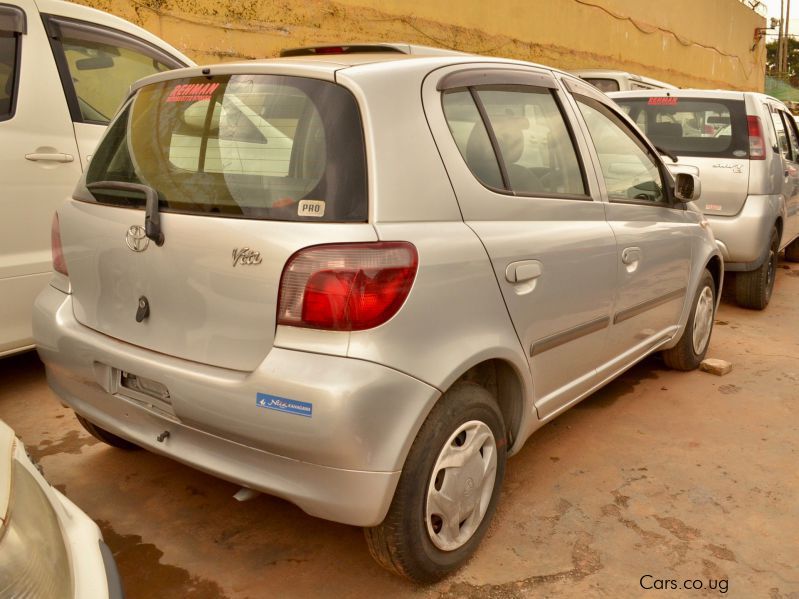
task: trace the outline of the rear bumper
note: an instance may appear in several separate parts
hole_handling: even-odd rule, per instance
[[[37,299],[33,317],[34,333],[51,388],[74,410],[97,425],[150,450],[238,484],[287,499],[311,515],[353,525],[372,526],[382,521],[390,504],[404,460],[419,427],[439,395],[438,390],[414,378],[377,364],[352,359],[274,348],[256,371],[247,373],[211,367],[166,356],[110,338],[78,323],[73,316],[71,297],[49,286]],[[120,369],[159,382],[169,390],[171,405],[151,406],[118,386]],[[284,406],[271,409],[259,406],[264,395],[280,398]],[[160,443],[156,438],[166,430],[170,435]],[[298,406],[310,411],[304,414],[292,408]]]
[[[779,196],[749,196],[742,210],[736,216],[715,216],[711,214],[705,214],[723,257],[726,271],[743,271],[754,270],[760,266],[768,253],[771,231],[780,215]]]

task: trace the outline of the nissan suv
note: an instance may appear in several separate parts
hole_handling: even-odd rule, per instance
[[[737,303],[746,308],[763,310],[767,305],[773,292],[779,253],[784,249],[787,261],[799,262],[799,130],[793,117],[784,104],[775,98],[752,92],[690,90],[650,91],[611,93],[612,98],[623,108],[659,149],[670,155],[675,168],[702,176],[703,196],[699,206],[711,226],[725,261],[725,270],[734,276],[734,289]]]
[[[34,331],[50,385],[92,434],[113,446],[140,446],[247,487],[287,499],[311,515],[365,528],[369,550],[383,566],[418,581],[438,580],[467,560],[484,536],[496,507],[507,460],[536,430],[654,351],[679,370],[694,369],[707,351],[723,274],[722,258],[704,218],[689,202],[699,196],[699,179],[690,173],[670,174],[652,145],[612,101],[581,79],[543,66],[400,45],[297,49],[278,59],[177,70],[140,80],[110,126],[81,182],[53,220],[54,279],[35,304]]]

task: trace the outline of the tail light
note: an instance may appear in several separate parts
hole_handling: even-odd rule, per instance
[[[309,247],[294,254],[287,262],[281,278],[278,305],[278,324],[337,331],[349,331],[369,329],[383,324],[396,314],[408,296],[418,267],[418,256],[415,246],[406,242],[378,242],[372,243],[334,244]]]
[[[58,214],[56,213],[53,218],[51,229],[51,241],[52,261],[54,270],[68,277],[68,272],[63,253],[63,249],[62,247]]]
[[[760,118],[756,116],[747,116],[748,125],[749,145],[749,158],[755,160],[764,160],[766,156],[766,148]]]

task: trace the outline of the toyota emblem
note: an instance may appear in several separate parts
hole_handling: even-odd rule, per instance
[[[129,226],[126,236],[126,245],[133,251],[138,252],[142,252],[147,249],[150,239],[146,236],[145,227],[138,225]]]

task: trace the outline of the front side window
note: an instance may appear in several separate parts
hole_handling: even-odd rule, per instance
[[[55,28],[57,37],[53,47],[65,85],[65,92],[74,99],[73,119],[83,122],[107,124],[127,94],[132,83],[141,78],[178,67],[183,66],[174,59],[140,41],[119,32],[109,32],[83,24],[51,19],[51,29]]]
[[[25,20],[24,14],[19,8],[0,4],[0,121],[9,119],[14,115],[16,102],[20,62],[19,58],[21,41]]]
[[[779,112],[775,110],[770,113],[776,134],[781,154],[787,159],[791,159],[791,151],[790,144],[784,124]]]
[[[143,198],[134,192],[103,190],[100,182],[109,181],[144,184],[157,191],[164,211],[273,220],[366,221],[367,205],[365,154],[360,114],[353,96],[342,87],[326,81],[297,77],[262,75],[236,75],[170,80],[143,87],[121,111],[97,150],[89,166],[86,179],[94,199],[100,203],[141,206]]]
[[[581,96],[575,96],[580,110],[584,118],[599,158],[602,175],[605,181],[609,199],[619,201],[664,202],[666,197],[658,164],[646,147],[626,124],[608,108],[595,100]]]
[[[785,159],[793,161],[799,161],[799,144],[797,140],[797,135],[792,116],[779,109],[774,108],[769,111],[781,154]]]
[[[585,196],[586,192],[581,169],[573,143],[562,114],[550,90],[527,86],[508,85],[479,87],[445,93],[443,100],[445,116],[460,151],[475,176],[490,187],[506,190],[521,196]],[[481,116],[481,110],[487,122]]]
[[[799,161],[799,137],[797,136],[796,125],[792,115],[788,114],[787,112],[781,111],[781,114],[784,121],[784,125],[791,150],[792,160],[795,162]]]

